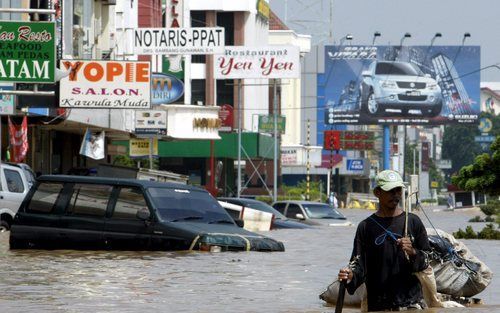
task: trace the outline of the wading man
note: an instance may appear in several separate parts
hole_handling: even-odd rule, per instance
[[[351,295],[362,283],[366,283],[368,311],[394,311],[410,309],[423,309],[425,305],[423,299],[422,288],[418,279],[413,273],[421,271],[428,267],[427,252],[430,248],[425,228],[418,216],[408,213],[407,230],[408,237],[404,237],[406,213],[397,206],[402,199],[404,185],[400,175],[396,171],[386,170],[379,173],[376,177],[376,186],[373,192],[379,200],[379,206],[377,211],[359,224],[356,232],[351,260],[349,267],[341,269],[338,275],[338,280],[347,280],[346,289]]]

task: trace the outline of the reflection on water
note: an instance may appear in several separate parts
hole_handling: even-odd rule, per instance
[[[318,296],[334,278],[339,268],[345,265],[350,255],[355,227],[330,227],[326,226],[313,229],[273,231],[267,234],[284,242],[286,249],[285,253],[243,253],[157,252],[114,252],[92,251],[42,251],[38,250],[10,251],[8,247],[8,233],[0,233],[0,308],[2,312],[137,312],[148,310],[154,312],[333,312],[335,308],[324,303]],[[477,257],[483,261],[495,272],[500,268],[500,243],[496,241],[468,240],[466,244]],[[460,226],[463,230],[475,212],[428,212],[435,226],[449,232],[455,231]],[[484,305],[463,309],[453,309],[453,312],[500,312],[500,291],[498,282],[494,279],[491,285],[477,297],[483,299]],[[356,223],[373,212],[360,210],[341,210],[349,219]],[[434,313],[451,312],[444,309],[426,310]],[[357,308],[345,308],[343,312],[359,312]],[[422,217],[425,224],[430,224]]]

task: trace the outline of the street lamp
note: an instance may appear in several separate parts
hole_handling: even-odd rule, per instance
[[[431,42],[430,46],[432,46],[436,38],[441,38],[442,36],[443,35],[439,32],[437,32],[432,39]]]
[[[406,32],[402,38],[401,37],[400,46],[404,45],[403,44],[403,41],[407,38],[411,38],[412,36],[408,31],[407,34]]]
[[[467,38],[471,37],[471,34],[469,32],[465,32],[467,33],[464,33],[462,41],[462,44],[463,46],[466,39]]]
[[[350,34],[348,34],[346,35],[340,39],[339,44],[339,46],[342,46],[344,42],[345,40],[346,42],[346,40],[350,42],[351,41],[353,40],[353,36]]]
[[[375,31],[373,35],[372,45],[374,45],[376,38],[381,36],[381,33],[379,31]]]

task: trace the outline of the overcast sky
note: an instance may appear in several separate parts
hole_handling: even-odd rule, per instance
[[[333,33],[333,42],[338,43],[340,38],[350,33],[353,37],[352,44],[371,44],[373,39],[373,33],[378,30],[382,35],[375,40],[377,45],[392,44],[399,44],[402,37],[407,32],[411,33],[412,37],[404,40],[404,45],[429,45],[436,31],[442,33],[442,37],[435,40],[433,45],[461,45],[465,32],[471,33],[471,37],[466,39],[465,45],[481,45],[481,68],[495,64],[500,64],[500,0],[348,0],[270,0],[271,9],[292,29],[299,33],[312,35],[314,44],[324,39],[324,43],[332,43],[328,36]],[[481,81],[500,81],[500,69],[492,67],[481,71]],[[330,25],[330,3],[333,3],[332,10],[333,23]]]

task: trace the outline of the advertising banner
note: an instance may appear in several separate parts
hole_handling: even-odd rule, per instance
[[[70,75],[60,80],[60,107],[73,108],[89,108],[132,109],[146,109],[151,107],[151,65],[149,62],[127,61],[107,61],[85,60],[61,60],[60,68],[64,70],[71,70]]]
[[[54,35],[55,31],[55,24],[50,22],[21,22],[0,21],[0,81],[9,82],[51,83],[55,82],[55,52],[56,48]]]
[[[151,98],[151,102],[152,106],[157,106],[163,104],[168,104],[173,103],[180,99],[184,93],[184,85],[183,81],[174,76],[169,74],[157,73],[152,74]]]
[[[225,30],[221,27],[215,27],[211,28],[205,27],[196,27],[194,28],[139,28],[134,30],[134,46],[136,54],[149,55],[187,54],[191,55],[202,54],[220,54],[224,53],[225,39]]]
[[[131,138],[129,141],[129,156],[132,157],[138,157],[149,156],[150,152],[150,139],[139,139],[141,138],[133,139]],[[157,138],[153,138],[153,148],[152,155],[158,156],[158,142]]]
[[[234,120],[234,110],[232,106],[228,104],[224,104],[220,106],[219,117],[219,118],[221,122],[221,127],[218,131],[228,131],[228,132],[232,131]]]
[[[5,94],[0,94],[0,115],[12,115],[14,112],[14,97],[13,95]],[[4,90],[9,91],[13,90],[13,85],[12,83],[10,84],[0,84],[0,91]]]
[[[272,115],[259,115],[258,122],[258,131],[262,133],[273,133],[274,131],[274,116]],[[277,116],[277,132],[281,133],[285,133],[286,117],[284,116]]]
[[[135,113],[135,133],[138,135],[166,135],[167,131],[167,112],[164,110],[153,110],[141,111],[137,110]]]
[[[262,79],[275,79],[296,78],[300,78],[300,67],[299,48],[296,46],[276,45],[274,46],[253,47],[237,46],[227,46],[223,55],[215,56],[214,69],[215,70],[214,77],[217,79],[245,79],[249,78]]]
[[[281,151],[281,165],[284,166],[295,166],[299,165],[298,162],[298,149],[296,148],[282,148]]]
[[[364,160],[362,159],[347,159],[346,168],[347,166],[347,171],[363,171],[364,169]]]
[[[94,132],[87,128],[82,141],[79,154],[97,160],[103,159],[105,156],[105,131],[98,132]]]
[[[480,46],[325,46],[325,72],[318,75],[318,107],[325,109],[318,113],[318,119],[325,120],[325,125],[344,124],[423,124],[434,125],[458,123],[476,123],[480,112]]]
[[[27,118],[28,117],[24,116],[21,124],[19,125],[14,124],[9,117],[8,122],[9,135],[10,161],[17,163],[23,162],[27,154],[29,146],[28,141],[28,129]]]

